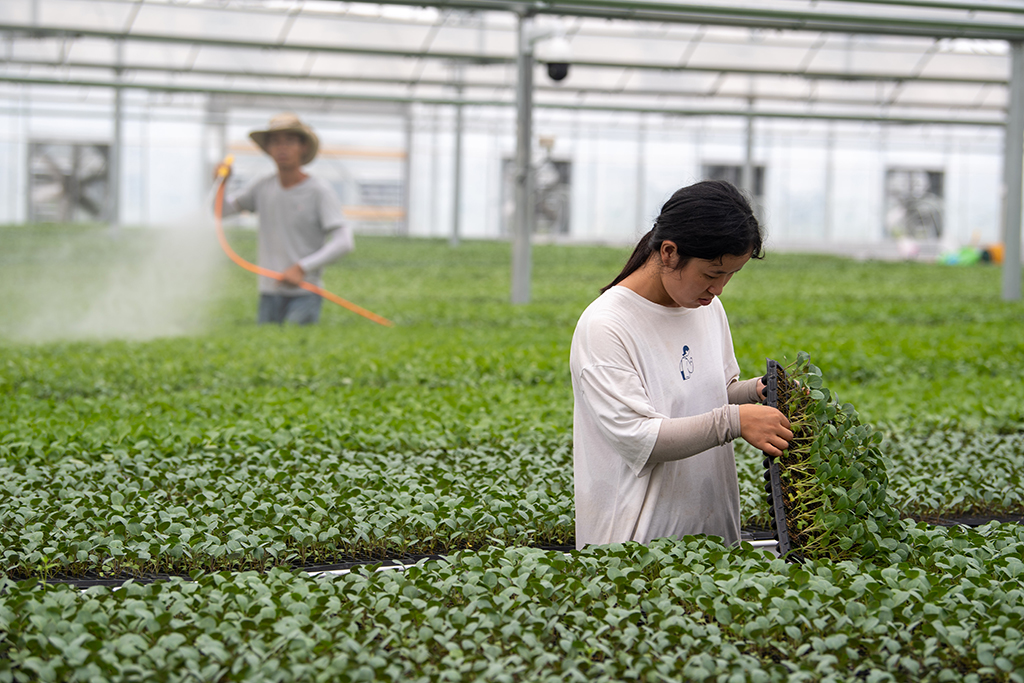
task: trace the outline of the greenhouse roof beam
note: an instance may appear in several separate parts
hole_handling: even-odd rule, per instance
[[[973,2],[942,0],[843,0],[848,3],[900,6],[919,8],[927,8],[961,10],[974,12],[979,11],[992,11],[1024,14],[1024,6],[1017,4],[986,2]]]
[[[233,88],[228,89],[211,87],[162,84],[120,83],[114,80],[82,79],[53,79],[0,75],[0,82],[25,85],[91,87],[115,89],[119,88],[158,92],[210,94],[233,96],[268,96],[281,98],[379,103],[400,103],[451,106],[512,107],[516,102],[509,100],[459,99],[455,98],[343,93],[325,93],[317,91],[299,91]],[[899,115],[876,115],[860,113],[801,112],[738,108],[734,109],[667,106],[660,107],[552,102],[538,102],[533,105],[537,108],[577,111],[598,111],[660,114],[670,116],[699,117],[707,116],[724,117],[837,121],[884,123],[900,125],[945,125],[995,127],[1003,127],[1006,123],[1000,118],[981,118]]]
[[[513,55],[488,55],[466,52],[446,52],[373,48],[316,44],[277,44],[269,46],[259,42],[210,39],[196,36],[169,36],[157,34],[125,34],[111,31],[52,28],[33,30],[34,35],[46,35],[54,37],[83,37],[133,40],[202,46],[322,52],[368,56],[410,58],[493,65],[513,65],[517,58]],[[730,74],[756,76],[787,76],[815,80],[827,80],[847,82],[864,81],[899,82],[911,80],[926,83],[972,84],[1006,86],[1007,79],[975,76],[898,74],[879,71],[789,70],[782,68],[741,67],[729,65],[706,65],[694,66],[669,63],[633,62],[573,58],[572,66],[581,67],[697,73]],[[135,66],[129,63],[119,68],[179,73],[200,72],[188,66]],[[0,23],[0,31],[29,31],[27,26]],[[67,60],[61,59],[49,63],[54,66],[65,67],[71,65]],[[104,68],[116,68],[113,63],[80,64]],[[226,71],[224,75],[253,75],[245,72]],[[295,74],[281,72],[275,76],[295,78]],[[319,75],[305,74],[307,78],[317,79]],[[6,63],[18,63],[14,58]]]
[[[332,44],[278,43],[269,44],[261,41],[252,41],[136,32],[126,33],[115,31],[52,26],[43,28],[38,28],[23,24],[0,23],[0,31],[13,31],[24,32],[34,37],[49,36],[65,38],[85,37],[119,39],[134,41],[262,50],[314,51],[318,52],[370,56],[417,58],[425,58],[481,64],[510,64],[516,60],[513,56],[458,52],[424,51],[420,49],[406,49],[339,46]]]
[[[415,6],[429,6],[446,9],[506,11],[520,14],[572,16],[639,21],[682,23],[777,30],[816,31],[836,33],[914,36],[1014,41],[1024,39],[1024,22],[1014,17],[1020,12],[980,4],[970,9],[952,8],[966,13],[946,18],[907,13],[880,15],[849,13],[825,9],[826,5],[842,4],[820,0],[814,8],[790,10],[752,3],[747,4],[713,5],[694,3],[622,0],[530,0],[526,1],[492,0],[379,0],[379,4]],[[1001,20],[983,20],[972,18],[975,12],[1012,15]],[[943,6],[939,3],[926,6],[904,2],[903,7],[935,10]],[[897,3],[877,3],[893,6]]]
[[[862,81],[901,82],[910,80],[922,82],[959,84],[998,85],[1006,86],[1007,79],[957,76],[921,76],[880,72],[844,72],[820,70],[795,71],[780,69],[708,65],[696,66],[682,66],[669,64],[629,63],[573,59],[571,65],[599,68],[622,68],[695,73],[730,74],[756,76],[786,76],[804,78],[809,80]]]
[[[943,38],[962,38],[1011,41],[1024,39],[1024,19],[983,20],[964,15],[944,19],[894,14],[883,16],[863,14],[841,14],[818,9],[798,11],[767,8],[763,6],[720,6],[684,3],[636,2],[621,0],[560,0],[520,2],[508,2],[504,0],[380,0],[377,4],[471,10],[505,11],[518,13],[626,19],[645,22],[737,27],[750,29]],[[5,26],[21,30],[93,35],[98,32],[71,28],[35,27],[31,25]],[[209,44],[268,47],[290,47],[288,43],[229,41],[220,42],[210,39]],[[138,40],[150,39],[145,34],[133,32],[129,31],[103,32]],[[164,35],[161,40],[176,40],[176,37]]]
[[[282,8],[265,7],[253,5],[244,5],[234,11],[248,15],[272,14],[277,15],[302,15],[311,18],[320,18],[327,20],[376,24],[383,22],[391,26],[437,27],[439,23],[436,18],[428,20],[412,16],[376,16],[368,14],[355,14],[318,11],[307,7],[299,12]],[[747,44],[750,38],[710,33],[707,25],[694,25],[693,41],[697,43],[722,44]],[[604,24],[592,24],[582,29],[574,28],[572,32],[573,36],[603,37],[622,37],[622,29],[606,28]],[[773,37],[773,45],[793,47],[795,43],[818,44],[820,37],[809,38],[810,32],[795,32],[791,35],[781,34]],[[514,26],[487,20],[487,15],[476,14],[479,19],[479,28],[491,33],[515,33]],[[198,10],[223,11],[222,5],[187,5],[189,11]],[[23,31],[36,32],[47,28],[36,24],[21,25]],[[107,3],[130,3],[135,11],[139,5],[138,0],[102,0]],[[917,53],[918,49],[892,44],[885,47],[885,51],[908,49]],[[109,29],[120,36],[129,36],[130,23],[121,29]],[[858,53],[870,53],[878,51],[869,46],[861,45],[857,47]],[[280,39],[275,43],[265,43],[264,47],[273,47],[284,43]],[[159,5],[153,0],[148,0],[148,6]],[[502,17],[505,12],[496,12],[492,16]],[[1024,5],[1017,9],[1024,16]],[[884,0],[863,0],[873,2],[884,2]]]
[[[700,68],[648,67],[657,70],[684,71],[694,73],[794,77],[801,77],[816,81],[873,81],[899,83],[910,80],[926,83],[995,86],[1007,86],[1007,80],[991,78],[953,77],[909,77],[880,73],[843,74],[823,71],[802,73],[794,73],[783,70],[734,68],[725,66]],[[130,64],[118,65],[112,62],[8,58],[3,61],[7,64],[61,68],[100,69],[159,73],[258,78],[295,78],[295,74],[286,71],[222,69],[188,66],[166,66],[147,64]],[[309,80],[410,85],[420,84],[455,87],[451,80],[442,79],[339,75],[318,73],[305,75]],[[611,88],[602,89],[560,84],[556,86],[535,86],[539,89],[549,89],[555,91],[583,91],[617,93],[648,92],[652,94],[670,95],[681,91],[665,89],[654,90]],[[573,61],[573,66],[622,69],[645,68],[641,65],[607,62],[585,62]],[[507,84],[488,81],[464,81],[463,87],[482,87],[513,88],[515,84]],[[759,93],[758,99],[771,98]]]
[[[657,97],[704,97],[707,93],[702,89],[678,89],[639,87],[624,89],[614,87],[604,88],[591,86],[555,85],[540,84],[533,89],[542,92],[566,92],[584,95],[633,95]],[[166,68],[158,65],[136,65],[121,68],[123,72],[190,74],[198,76],[225,76],[234,78],[287,79],[293,78],[292,74],[283,72],[200,68]],[[316,74],[307,77],[318,82],[327,82],[374,85],[374,84],[447,88],[455,87],[451,81],[446,79]],[[786,95],[770,93],[759,93],[756,98],[759,102],[806,102],[811,100],[815,103],[870,106],[883,104],[876,99],[857,99],[849,97]],[[51,60],[7,59],[6,63],[19,65],[87,69],[119,69],[115,65],[107,63],[69,60],[65,62]],[[958,108],[945,102],[913,101],[897,103],[901,106],[958,110],[981,110],[1006,111],[1004,106],[973,103]],[[474,89],[513,90],[515,84],[489,81],[465,81],[462,88]],[[969,80],[967,84],[1004,86],[1005,82],[993,80]],[[894,106],[887,98],[885,106]],[[950,83],[936,78],[936,82]]]
[[[974,13],[978,12],[1016,14],[1024,15],[1024,7],[1020,3],[1008,2],[957,0],[818,0],[812,4],[816,7],[827,5],[854,5],[858,4],[906,8],[913,10],[933,10]],[[266,6],[250,4],[245,7],[246,12],[282,15],[302,14],[310,16],[338,16],[337,12],[328,12],[309,6],[297,7],[288,5]],[[191,4],[187,6],[189,10],[221,10],[230,0],[217,3]],[[136,6],[144,4],[138,0],[107,0],[107,2],[114,2]],[[165,4],[175,4],[176,0],[143,0],[148,4],[154,5]],[[437,3],[422,2],[414,4],[420,7],[437,6]],[[506,4],[523,6],[528,3],[507,0]],[[648,2],[654,6],[671,6],[672,3]],[[396,4],[376,0],[365,4]],[[618,4],[639,4],[626,0]],[[590,5],[596,3],[580,0],[584,4]],[[350,0],[335,0],[348,3]]]

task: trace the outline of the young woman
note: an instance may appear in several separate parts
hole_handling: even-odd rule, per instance
[[[622,272],[582,314],[573,336],[570,359],[574,400],[574,467],[577,546],[700,534],[720,535],[728,545],[739,541],[739,493],[732,440],[740,436],[759,450],[778,456],[794,436],[782,412],[761,404],[764,388],[759,378],[740,381],[726,314],[717,296],[749,259],[761,257],[762,231],[747,201],[733,185],[720,181],[706,181],[678,190],[664,206],[652,229],[640,240]]]

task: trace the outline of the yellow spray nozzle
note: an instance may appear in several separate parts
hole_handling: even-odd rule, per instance
[[[223,161],[219,167],[217,171],[218,177],[226,177],[230,171],[234,159],[233,155],[228,155]]]

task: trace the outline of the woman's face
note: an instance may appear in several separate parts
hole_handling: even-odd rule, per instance
[[[742,256],[726,255],[714,260],[692,258],[680,269],[675,268],[679,261],[679,256],[674,243],[666,242],[662,244],[661,254],[662,258],[661,283],[667,299],[660,304],[673,307],[696,308],[710,304],[722,291],[733,275],[741,269],[752,257],[749,253]]]

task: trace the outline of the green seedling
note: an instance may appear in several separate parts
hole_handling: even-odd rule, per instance
[[[801,351],[796,361],[785,369],[779,368],[777,407],[789,418],[794,439],[789,448],[778,459],[782,498],[791,549],[802,557],[838,560],[856,556],[866,557],[884,549],[893,550],[899,546],[898,513],[888,502],[886,464],[879,447],[882,441],[881,432],[862,422],[852,404],[840,402],[825,385],[820,369],[810,363],[809,355]]]

